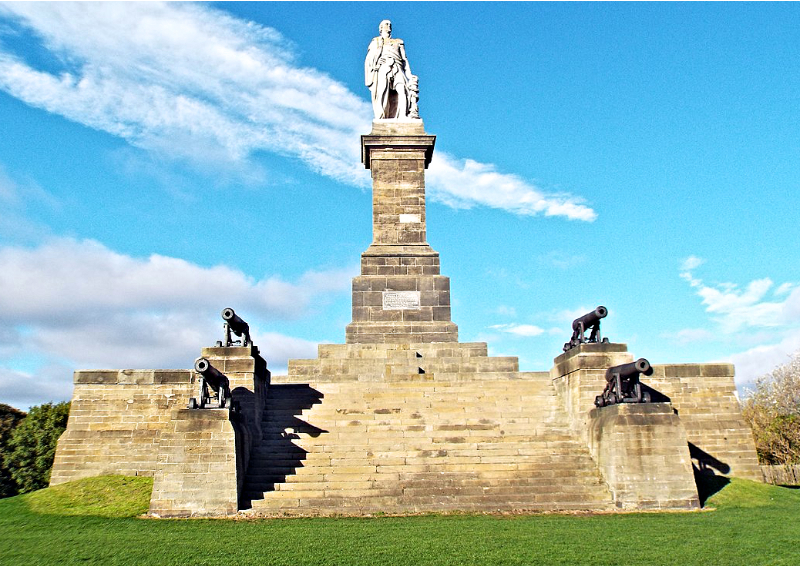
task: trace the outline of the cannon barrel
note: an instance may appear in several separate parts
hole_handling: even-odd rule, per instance
[[[199,373],[208,380],[214,383],[220,383],[218,382],[228,379],[220,371],[210,364],[209,360],[203,357],[201,357],[196,360],[194,365],[195,371]]]
[[[572,326],[573,330],[578,330],[582,322],[584,328],[588,328],[607,316],[608,312],[607,308],[603,306],[598,306],[596,309],[579,317],[573,321]]]
[[[221,314],[223,319],[236,334],[241,334],[246,331],[249,331],[249,326],[242,318],[238,316],[232,308],[224,308]]]
[[[612,381],[615,375],[619,374],[622,380],[626,380],[632,377],[642,374],[647,376],[652,375],[653,369],[649,361],[643,358],[636,360],[636,361],[612,367],[607,370],[605,377],[608,382]]]

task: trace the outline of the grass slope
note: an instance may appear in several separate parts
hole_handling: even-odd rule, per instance
[[[707,502],[715,511],[695,513],[658,513],[581,516],[559,515],[515,516],[458,515],[360,519],[295,519],[240,521],[212,520],[144,520],[134,517],[146,509],[151,484],[148,479],[110,477],[85,480],[0,501],[0,564],[176,564],[217,565],[221,563],[300,566],[309,564],[358,566],[379,564],[504,565],[530,564],[655,565],[795,565],[800,564],[800,525],[797,520],[800,509],[800,491],[735,479]]]

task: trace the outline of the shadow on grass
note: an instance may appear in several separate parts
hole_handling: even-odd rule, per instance
[[[730,479],[723,476],[717,475],[711,470],[701,470],[694,466],[693,467],[695,480],[698,491],[698,495],[701,506],[705,506],[707,499],[719,492],[730,483]]]

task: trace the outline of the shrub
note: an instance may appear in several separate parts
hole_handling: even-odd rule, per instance
[[[26,413],[5,404],[0,404],[0,498],[12,496],[17,493],[16,483],[12,478],[10,472],[5,463],[5,455],[7,450],[7,446],[13,431],[16,427],[24,418]]]
[[[57,440],[66,428],[70,405],[68,401],[56,404],[48,403],[38,406],[32,407],[27,415],[15,428],[8,443],[5,461],[20,493],[24,493],[45,487],[49,485],[50,472],[54,458]]]
[[[762,464],[800,464],[800,352],[797,352],[790,362],[775,369],[770,373],[758,379],[754,388],[745,399],[743,409],[744,417],[752,428],[759,458]]]

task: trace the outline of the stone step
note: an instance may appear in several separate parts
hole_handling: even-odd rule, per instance
[[[318,349],[319,359],[388,358],[415,357],[419,356],[426,357],[460,357],[487,356],[487,343],[447,343],[445,344],[392,345],[386,344],[319,344]]]
[[[252,514],[284,514],[288,513],[307,514],[309,509],[313,509],[315,513],[325,515],[336,515],[349,512],[353,513],[380,512],[387,510],[394,512],[440,512],[453,510],[466,511],[509,511],[574,510],[600,511],[613,509],[609,498],[580,496],[576,497],[571,494],[542,494],[525,496],[484,494],[471,496],[465,495],[450,496],[440,495],[413,497],[382,496],[348,497],[290,497],[279,501],[267,498],[253,502]]]
[[[584,445],[576,439],[560,400],[547,373],[519,373],[515,357],[486,357],[485,345],[433,344],[424,346],[357,344],[359,345],[320,345],[320,359],[290,361],[290,375],[271,386],[262,419],[262,438],[253,451],[242,499],[251,503],[254,513],[313,512],[336,514],[344,511],[406,511],[542,509],[606,509],[612,499]]]

